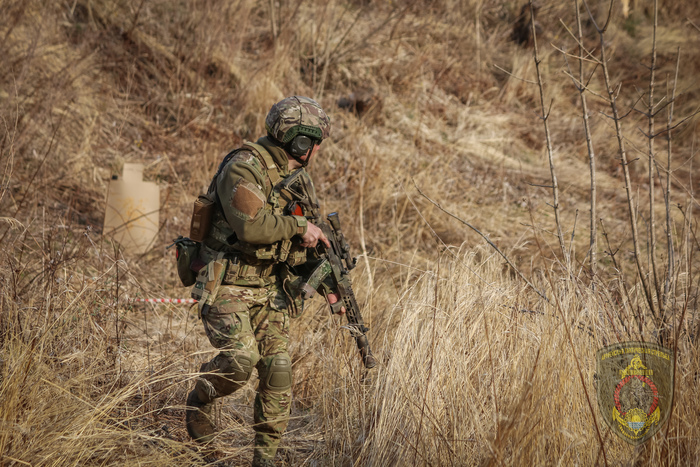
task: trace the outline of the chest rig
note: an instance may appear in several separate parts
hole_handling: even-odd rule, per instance
[[[265,245],[252,244],[239,240],[226,220],[222,208],[217,204],[217,208],[213,214],[211,231],[204,243],[211,249],[239,257],[242,262],[252,265],[261,266],[270,265],[276,263],[287,263],[290,267],[306,263],[306,248],[300,246],[300,239],[288,239]],[[246,143],[238,151],[251,151],[261,164],[261,171],[266,178],[266,202],[263,210],[275,215],[290,215],[295,213],[288,211],[288,207],[294,200],[290,198],[287,192],[282,193],[283,183],[286,177],[277,166],[269,152],[261,145],[253,143]],[[309,186],[313,186],[305,170],[302,175],[308,180]],[[215,181],[213,187],[215,195]]]

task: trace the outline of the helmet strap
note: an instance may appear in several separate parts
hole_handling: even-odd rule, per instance
[[[306,167],[308,164],[308,158],[306,161],[302,160],[300,156],[295,156],[297,155],[290,154],[292,158],[298,162],[301,166],[302,167]]]

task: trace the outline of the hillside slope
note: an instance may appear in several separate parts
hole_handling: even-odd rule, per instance
[[[540,85],[528,12],[523,3],[444,0],[401,2],[82,0],[67,2],[0,0],[4,20],[0,26],[0,244],[0,394],[2,463],[188,465],[205,462],[182,427],[184,398],[200,364],[212,355],[195,311],[180,305],[134,304],[131,298],[189,297],[178,282],[170,242],[188,230],[193,199],[206,187],[223,154],[264,133],[264,117],[271,104],[292,93],[316,98],[330,114],[334,130],[310,168],[325,212],[340,211],[359,266],[352,276],[381,368],[365,374],[347,332],[317,299],[293,325],[294,415],[279,461],[288,465],[431,465],[589,463],[698,463],[698,408],[698,273],[696,140],[698,133],[700,20],[693,2],[660,2],[656,17],[652,6],[633,3],[628,17],[617,2],[602,40],[595,28],[606,22],[609,4],[598,1],[580,9],[590,139],[595,156],[597,245],[590,247],[591,178],[579,83],[579,52],[574,1],[535,6]],[[594,374],[596,349],[626,339],[654,341],[677,350],[675,406],[670,424],[637,451],[613,436],[598,414]],[[127,161],[144,163],[146,180],[157,182],[161,192],[160,230],[152,249],[140,257],[126,254],[102,232],[107,186]],[[251,456],[253,382],[216,410],[223,429],[218,455],[240,465]],[[614,120],[608,97],[615,97],[621,119]],[[609,87],[600,59],[605,50]]]

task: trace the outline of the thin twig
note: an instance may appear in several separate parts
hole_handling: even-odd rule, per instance
[[[693,22],[690,18],[687,18],[687,21],[694,27],[699,31],[700,31],[700,27]]]
[[[624,303],[628,306],[631,306],[632,301],[630,295],[628,287],[621,268],[617,262],[615,255],[619,250],[613,251],[610,242],[610,240],[604,225],[602,217],[600,220],[603,238],[605,239],[608,249],[608,253],[610,256],[614,268],[618,274],[618,280],[623,290],[625,299]],[[637,323],[639,329],[643,328],[639,317],[633,310],[629,310]],[[626,328],[625,320],[621,315],[620,320],[623,324]],[[624,304],[622,309],[625,309]]]
[[[592,76],[590,76],[588,81],[585,85],[581,85],[579,91],[586,91],[595,96],[606,102],[608,101],[608,98],[598,92],[591,89],[588,85]],[[578,89],[579,87],[579,81],[571,74],[567,71],[563,71],[565,75],[572,79]]]
[[[570,238],[569,251],[569,257],[573,257],[573,243],[575,236],[576,227],[578,215],[578,209],[576,209],[575,214],[572,230]]]
[[[665,206],[666,204],[666,226],[668,265],[667,266],[668,271],[664,287],[664,308],[665,308],[672,285],[675,265],[672,235],[672,225],[670,209],[670,203],[671,185],[670,181],[671,171],[672,139],[671,125],[672,127],[674,105],[678,79],[678,75],[680,60],[680,47],[678,47],[674,81],[671,99],[671,105],[669,106],[667,124],[667,156],[666,179]]]
[[[460,259],[439,236],[432,227],[422,214],[418,208],[415,204],[412,198],[407,194],[407,198],[423,221],[430,230],[433,235],[441,244],[445,249],[445,251],[449,252],[457,262],[455,263],[463,267],[489,287],[493,287],[493,284],[487,281],[479,274],[472,268],[466,264],[462,261]],[[414,183],[415,186],[415,180]]]
[[[498,404],[498,393],[496,385],[496,372],[492,352],[492,348],[493,346],[490,337],[488,325],[488,317],[484,314],[482,315],[484,322],[485,334],[488,348],[489,362],[491,369],[491,384],[492,394],[491,396],[493,400],[495,412],[495,418],[496,424],[495,429],[496,433],[495,437],[494,444],[500,447],[500,441],[499,443],[500,435],[499,427],[500,425],[499,420],[500,416],[500,412]],[[499,463],[502,462],[500,448],[498,452],[494,452]]]
[[[588,86],[584,86],[580,91],[580,97],[582,108],[582,115],[589,159],[590,187],[590,240],[589,238],[591,276],[595,287],[595,280],[597,269],[597,194],[595,155],[590,128],[587,101],[584,91]],[[577,41],[579,44],[579,79],[582,84],[584,75],[583,64],[583,55],[584,49],[582,43],[583,37],[578,0],[574,0],[578,34]]]
[[[566,58],[570,57],[587,62],[592,63],[598,64],[600,61],[596,58],[587,59],[589,58],[583,58],[579,55],[575,55],[568,52],[564,49],[555,45],[556,44],[550,44],[551,47],[561,53]],[[592,53],[586,50],[586,52],[589,56]],[[579,47],[583,48],[585,51],[585,49],[579,42]]]
[[[425,198],[443,212],[454,218],[470,228],[479,235],[495,250],[500,254],[517,275],[541,297],[549,303],[549,300],[544,293],[537,289],[520,271],[512,262],[491,240],[475,227],[468,222],[443,208],[440,204],[436,202],[429,197],[419,188],[414,180],[412,180],[417,191]]]
[[[494,67],[512,77],[520,81],[530,84],[537,84],[536,82],[519,77],[510,72],[495,64],[494,63]]]
[[[656,246],[654,202],[654,138],[650,136],[648,139],[648,155],[649,165],[648,169],[649,189],[649,251],[651,266],[651,271],[657,298],[661,295],[656,264]],[[649,116],[648,121],[649,135],[654,135],[654,94],[656,63],[656,37],[658,25],[658,0],[654,0],[654,22],[652,36],[652,46],[650,70],[648,109]],[[660,317],[663,317],[663,305],[660,303]],[[656,327],[663,327],[663,323],[659,322]]]
[[[435,357],[436,341],[436,335],[437,315],[439,294],[440,272],[440,255],[438,255],[437,264],[437,269],[435,278],[434,299],[432,322],[431,352],[427,378],[425,382],[425,389],[421,409],[421,413],[416,440],[416,446],[421,440],[421,435],[424,417],[427,404],[427,397],[430,384],[432,377]],[[414,452],[413,463],[414,467],[416,464],[416,452]]]
[[[683,309],[681,315],[680,320],[676,321],[674,312],[674,325],[677,325],[674,340],[674,355],[673,376],[674,380],[677,373],[677,367],[678,343],[680,339],[680,334],[683,321],[684,322],[690,298],[690,289],[692,286],[690,281],[687,282],[685,293],[685,297]],[[687,277],[692,277],[692,266],[693,262],[692,259],[693,255],[696,250],[692,248],[690,248],[686,256],[687,264],[686,263],[687,272]],[[674,403],[677,399],[673,398],[669,409],[670,411],[668,422],[670,420],[673,414]],[[670,423],[666,430],[665,437],[668,438]],[[689,232],[694,234],[692,229],[692,225],[690,225]]]
[[[670,130],[674,130],[680,126],[700,113],[700,108],[699,108],[691,114],[685,117],[671,127],[662,130],[651,136],[654,138],[660,135],[665,133]]]

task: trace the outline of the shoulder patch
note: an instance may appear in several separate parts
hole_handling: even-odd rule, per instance
[[[264,194],[258,186],[242,178],[234,186],[234,192],[231,201],[231,207],[243,214],[245,220],[254,218],[261,209],[264,208],[266,201]]]

